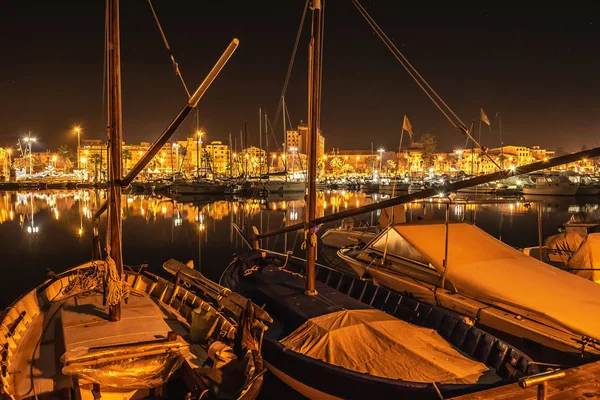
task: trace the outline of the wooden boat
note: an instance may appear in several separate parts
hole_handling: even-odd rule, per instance
[[[241,399],[255,398],[262,384],[262,362],[258,339],[264,323],[253,317],[254,311],[249,301],[245,307],[228,300],[213,282],[196,280],[197,293],[148,272],[128,270],[124,273],[122,284],[129,298],[119,322],[108,322],[108,305],[103,297],[103,274],[112,272],[108,262],[93,261],[56,275],[51,272],[51,278],[17,300],[4,311],[0,318],[0,347],[2,351],[0,383],[1,399],[55,398],[59,399],[88,398],[119,399],[161,395],[173,398],[186,394],[212,399],[215,393]]]
[[[262,366],[260,338],[264,325],[254,315],[270,320],[263,311],[200,275],[187,283],[200,290],[198,294],[179,285],[179,279],[189,267],[179,264],[175,284],[148,273],[124,270],[122,252],[122,192],[147,165],[193,109],[238,45],[237,38],[232,41],[205,80],[191,96],[177,116],[125,177],[122,173],[122,134],[119,8],[119,0],[107,0],[105,21],[109,147],[108,151],[109,173],[108,201],[98,208],[93,221],[93,261],[60,274],[50,273],[50,279],[16,301],[1,314],[0,321],[0,398],[13,400],[35,398],[86,399],[194,398],[203,399],[222,398],[255,399],[261,385]],[[98,232],[99,217],[104,210],[108,210],[106,250],[104,257]]]
[[[539,361],[574,365],[600,356],[600,324],[581,315],[594,315],[600,311],[600,286],[536,260],[497,240],[475,226],[465,223],[453,223],[445,224],[441,221],[421,221],[388,226],[366,246],[349,247],[338,251],[338,256],[353,269],[357,276],[370,280],[377,285],[402,293],[409,293],[416,298],[429,304],[436,304],[475,320],[477,325],[525,351]]]
[[[265,309],[275,321],[266,332],[263,342],[263,355],[268,369],[281,380],[308,398],[367,398],[371,397],[405,399],[411,398],[438,399],[438,390],[444,398],[476,391],[511,382],[524,375],[538,372],[538,368],[528,356],[491,335],[473,326],[456,314],[375,285],[359,278],[344,274],[321,265],[316,268],[316,288],[319,296],[307,296],[304,292],[306,284],[304,260],[264,250],[256,250],[237,257],[223,274],[220,283],[260,304],[265,304]],[[471,383],[445,383],[434,380],[415,381],[378,376],[374,373],[359,372],[286,347],[289,338],[310,321],[323,316],[335,314],[341,310],[380,310],[404,324],[432,329],[468,357],[483,363],[501,378],[493,383],[484,383],[485,377]],[[394,365],[394,361],[383,354],[374,352],[356,355],[346,343],[345,357],[357,357],[357,363],[376,356],[383,358],[382,362]],[[347,341],[367,341],[366,347],[377,347],[372,336],[354,336],[345,331],[343,339]],[[409,357],[416,357],[408,348]],[[312,339],[319,342],[325,338]],[[388,356],[392,354],[388,348]]]

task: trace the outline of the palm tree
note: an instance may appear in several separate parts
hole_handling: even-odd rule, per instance
[[[71,160],[72,155],[71,150],[68,146],[64,145],[63,145],[59,147],[57,151],[60,158],[62,159],[63,163],[63,173],[67,173],[67,165]]]
[[[132,154],[131,150],[127,149],[123,149],[125,150],[122,150],[122,158],[124,162],[125,171],[126,173],[129,167],[129,161],[133,160],[132,159]]]
[[[91,154],[89,158],[94,167],[95,178],[95,181],[98,181],[99,174],[98,172],[100,168],[101,170],[102,157],[100,153],[93,153],[95,154]]]

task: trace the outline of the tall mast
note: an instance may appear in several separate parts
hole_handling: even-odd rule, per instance
[[[307,205],[308,211],[305,224],[306,256],[306,276],[307,280],[306,293],[310,295],[316,295],[315,278],[316,246],[317,242],[316,231],[316,189],[317,145],[319,128],[321,59],[321,0],[312,0],[311,4],[312,14],[312,27],[309,48],[308,106],[308,151],[307,180],[308,190]]]
[[[108,24],[107,61],[108,118],[107,119],[109,146],[110,173],[109,178],[108,213],[107,242],[107,250],[110,257],[114,261],[120,279],[123,271],[122,250],[121,190],[120,182],[122,178],[122,121],[121,88],[120,47],[119,0],[108,0],[107,15]],[[121,316],[120,302],[115,305],[109,305],[109,320],[114,321],[119,321]]]
[[[259,158],[259,176],[263,175],[262,174],[262,146],[262,111],[260,107],[259,108]]]
[[[245,156],[245,169],[246,177],[247,179],[249,175],[248,170],[249,150],[248,141],[248,136],[247,123],[245,120],[244,127],[244,141],[246,153]]]
[[[264,115],[265,136],[265,162],[266,166],[267,174],[268,175],[270,171],[269,164],[269,145],[268,124],[268,120],[267,113],[265,110]]]
[[[229,149],[229,177],[231,178],[233,174],[232,171],[232,159],[233,155],[232,138],[231,132],[230,130],[228,139]]]
[[[285,180],[287,183],[288,178],[287,167],[287,153],[286,149],[287,145],[287,141],[286,118],[286,111],[285,98],[286,97],[282,96],[282,104],[283,132],[283,137],[282,156],[286,158],[282,158],[284,170],[286,171],[285,176]]]

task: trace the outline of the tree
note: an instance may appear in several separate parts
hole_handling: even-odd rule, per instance
[[[387,159],[389,160],[386,160],[386,165],[385,163],[386,169],[388,174],[394,173],[396,170],[396,168],[397,166],[395,161],[391,159]]]
[[[344,163],[342,159],[338,157],[335,157],[331,159],[330,163],[330,167],[332,168],[334,175],[338,175],[341,171],[342,167],[343,167]]]
[[[341,168],[341,172],[347,175],[349,174],[353,174],[355,171],[354,167],[352,165],[348,164],[343,164]]]
[[[68,164],[71,162],[72,155],[71,150],[68,146],[64,145],[63,145],[58,148],[57,152],[60,158],[62,159],[63,163],[63,173],[66,173]]]
[[[437,144],[435,138],[436,137],[428,132],[421,137],[420,142],[422,146],[422,157],[424,165],[424,169],[427,170],[434,166],[435,160],[435,156],[437,149]]]
[[[94,177],[95,181],[99,181],[99,170],[101,170],[102,157],[100,153],[92,153],[89,158],[90,162],[94,167]]]
[[[126,171],[128,170],[129,166],[129,161],[133,160],[132,159],[132,154],[131,150],[127,149],[123,149],[125,150],[122,150],[122,158],[125,170]]]
[[[325,164],[324,160],[320,159],[318,160],[317,161],[317,168],[318,174],[322,176],[324,174],[325,170]]]

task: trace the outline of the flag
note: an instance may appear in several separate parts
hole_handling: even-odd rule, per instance
[[[406,115],[404,115],[403,127],[403,131],[404,130],[410,134],[408,135],[412,138],[413,135],[412,128],[411,124]]]
[[[491,126],[490,122],[486,114],[482,108],[480,110],[480,120],[485,123],[489,126]]]

